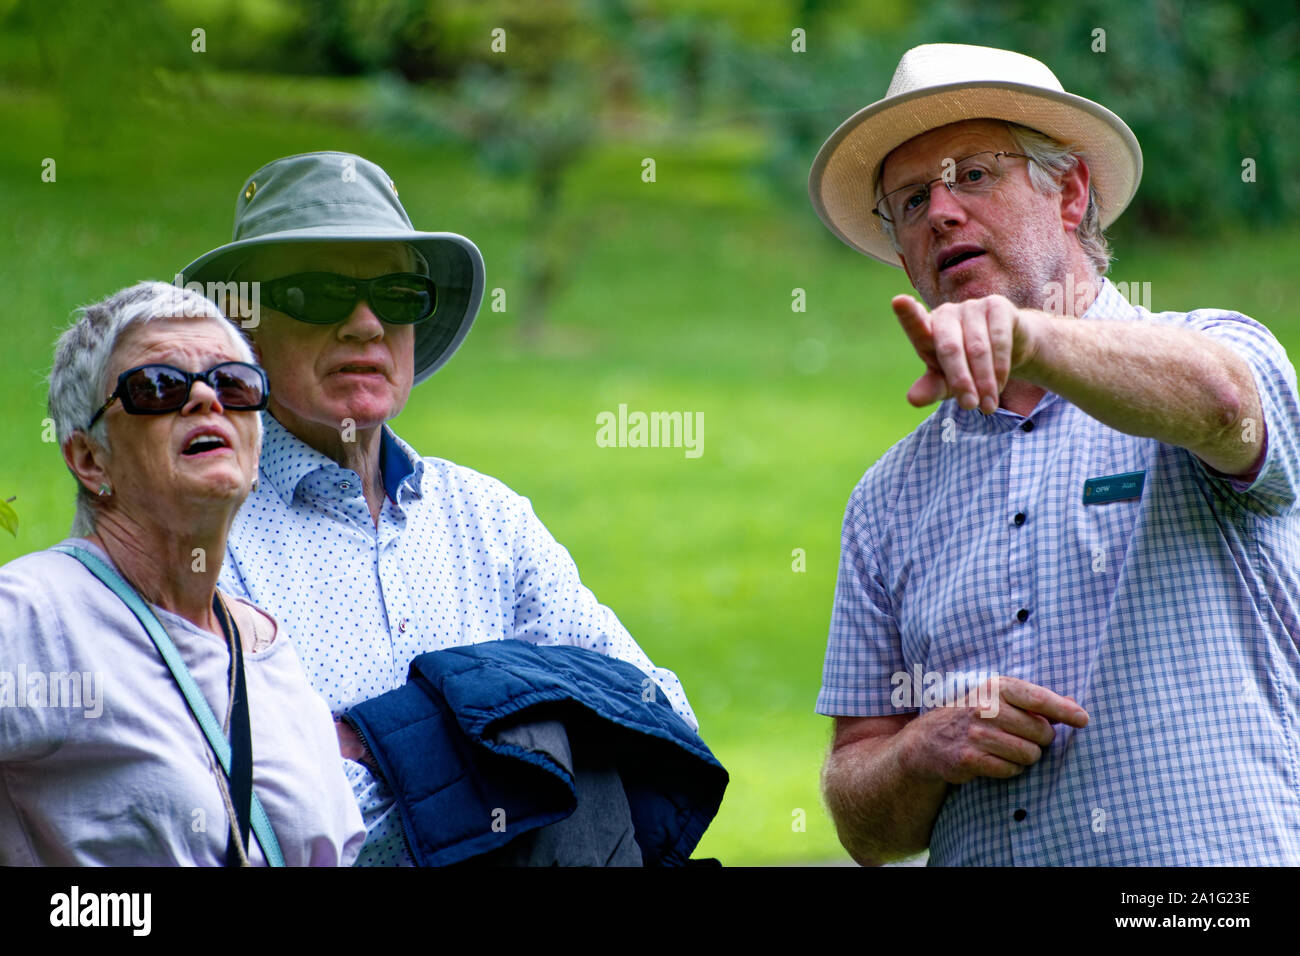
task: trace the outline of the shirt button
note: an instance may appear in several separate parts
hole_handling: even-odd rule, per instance
[[[341,482],[339,486],[341,490],[346,491],[350,490],[351,486],[349,482],[345,481]]]
[[[1016,618],[1017,616],[1018,621],[1023,622],[1027,619],[1029,615],[1029,610],[1022,608],[1017,612]]]
[[[1026,517],[1024,513],[1016,513],[1013,520],[1015,525],[1019,526],[1025,524]]]
[[[1027,420],[1022,423],[1021,427],[1022,431],[1027,432],[1033,431],[1034,425],[1032,420]]]
[[[1022,808],[1017,808],[1013,814],[1013,819],[1018,822],[1023,821],[1027,816],[1027,811]]]
[[[399,632],[404,632],[407,630],[409,618],[403,618],[399,623]]]

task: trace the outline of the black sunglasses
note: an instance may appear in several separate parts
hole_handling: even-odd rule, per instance
[[[261,297],[274,309],[305,323],[327,325],[342,322],[351,315],[360,299],[364,298],[378,319],[391,324],[415,324],[433,315],[437,305],[436,286],[430,277],[409,273],[397,273],[365,279],[325,272],[311,272],[260,282]]]
[[[224,409],[235,411],[256,411],[267,407],[269,389],[266,375],[260,367],[242,362],[232,361],[219,364],[203,372],[190,372],[163,364],[144,365],[126,370],[118,378],[115,390],[95,414],[85,428],[88,432],[115,400],[120,399],[125,412],[137,415],[156,415],[180,410],[188,403],[193,382],[202,381],[212,388]]]

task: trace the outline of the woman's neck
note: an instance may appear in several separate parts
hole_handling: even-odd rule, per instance
[[[178,527],[165,527],[152,519],[121,509],[115,509],[106,513],[101,511],[94,532],[88,537],[103,549],[120,572],[146,600],[212,633],[221,634],[221,629],[212,609],[216,586],[224,556],[229,522],[228,516],[200,525],[179,523]]]

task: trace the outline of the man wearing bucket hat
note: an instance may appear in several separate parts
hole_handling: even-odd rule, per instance
[[[467,335],[484,293],[484,266],[477,246],[462,235],[415,231],[398,198],[397,187],[380,166],[348,153],[319,152],[278,159],[252,174],[238,192],[233,241],[198,258],[183,270],[182,281],[250,295],[239,311],[271,386],[260,469],[261,481],[235,520],[220,581],[231,593],[256,599],[289,627],[312,684],[337,715],[402,685],[411,661],[421,654],[460,645],[514,638],[541,644],[572,644],[629,662],[651,677],[678,715],[694,729],[695,717],[673,672],[654,666],[613,614],[582,585],[573,561],[535,516],[529,502],[491,478],[441,459],[421,457],[384,424],[402,410],[411,390],[447,362]],[[361,761],[365,749],[347,725],[339,723],[340,745],[369,832],[361,863],[409,863],[392,793]]]
[[[1015,52],[935,43],[904,55],[885,98],[855,114],[830,136],[813,163],[809,189],[818,215],[848,246],[904,270],[925,304],[901,295],[890,304],[925,371],[906,395],[915,406],[941,401],[939,409],[870,468],[850,497],[818,711],[837,721],[822,785],[842,842],[859,863],[877,863],[929,850],[931,864],[1057,865],[1300,864],[1300,744],[1294,730],[1300,717],[1300,409],[1294,367],[1267,328],[1235,312],[1154,313],[1129,304],[1104,277],[1109,257],[1102,230],[1125,209],[1141,178],[1141,152],[1129,127],[1104,107],[1066,92],[1046,65]]]

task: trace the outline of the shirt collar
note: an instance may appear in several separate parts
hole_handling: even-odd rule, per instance
[[[1081,318],[1091,320],[1119,319],[1128,320],[1139,318],[1138,309],[1129,303],[1109,279],[1102,277],[1100,289],[1094,300]]]
[[[1106,277],[1101,277],[1101,284],[1093,301],[1080,318],[1092,320],[1132,320],[1141,318],[1141,314],[1137,308],[1128,302],[1115,286]],[[1023,419],[1009,410],[999,407],[993,415],[984,416],[976,409],[966,410],[957,405],[955,399],[947,399],[944,404],[952,403],[945,415],[954,415],[959,420],[985,427],[1007,430],[1019,424]],[[1042,412],[1059,400],[1059,395],[1049,391],[1043,397],[1036,411]],[[1071,282],[1066,289],[1067,296],[1073,294]]]
[[[342,468],[334,460],[313,448],[294,435],[271,415],[269,411],[263,411],[264,428],[260,470],[264,479],[287,506],[292,503],[297,487],[306,477],[321,470]],[[396,503],[402,483],[407,482],[415,494],[419,497],[424,463],[411,447],[394,435],[386,424],[381,431],[380,465],[382,478],[387,496]]]
[[[398,502],[398,494],[403,483],[408,482],[413,493],[418,497],[420,492],[424,463],[422,458],[408,445],[396,436],[386,424],[382,429],[380,461],[381,472],[387,496],[394,502]]]

